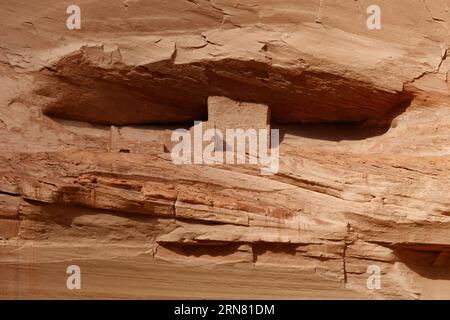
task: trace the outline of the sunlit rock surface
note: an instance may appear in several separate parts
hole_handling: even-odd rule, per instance
[[[0,298],[248,298],[417,299],[450,298],[450,106],[447,53],[450,46],[450,0],[377,1],[382,13],[382,29],[370,30],[366,27],[368,1],[221,0],[171,1],[77,1],[81,9],[81,30],[67,30],[67,1],[54,0],[16,1],[1,4],[0,16]],[[190,129],[195,120],[208,120],[208,97],[217,96],[270,107],[270,127],[280,129],[280,169],[275,175],[261,176],[259,168],[249,165],[175,165],[171,158],[171,132],[178,128]],[[66,267],[72,264],[79,265],[84,275],[81,291],[66,290]],[[381,288],[373,290],[367,287],[368,267],[375,265],[381,269]]]

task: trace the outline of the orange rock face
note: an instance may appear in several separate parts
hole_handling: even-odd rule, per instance
[[[221,0],[169,1],[111,1],[106,7],[101,0],[78,0],[80,28],[69,28],[73,13],[67,13],[68,3],[55,0],[32,1],[18,0],[0,6],[0,245],[0,298],[238,298],[429,299],[450,298],[450,97],[449,92],[450,0],[376,1],[381,13],[378,27],[368,28],[377,18],[368,1]],[[260,167],[246,163],[178,164],[173,162],[174,130],[183,129],[189,133],[196,119],[208,127],[280,129],[279,169],[271,175],[261,175]],[[73,264],[81,269],[82,289],[68,289],[66,269]]]

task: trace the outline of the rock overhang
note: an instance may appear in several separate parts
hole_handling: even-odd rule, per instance
[[[284,123],[358,121],[383,117],[391,109],[412,99],[412,93],[402,90],[397,91],[392,88],[393,82],[387,82],[385,88],[377,83],[379,74],[370,82],[369,75],[360,76],[356,73],[347,72],[343,69],[324,67],[309,67],[305,59],[297,58],[293,63],[274,63],[274,59],[227,57],[186,61],[180,63],[175,60],[178,51],[174,51],[168,59],[140,65],[128,65],[122,59],[120,47],[114,51],[107,52],[101,47],[84,47],[61,59],[49,68],[53,71],[45,75],[41,72],[37,77],[41,87],[36,92],[45,95],[49,88],[58,88],[46,96],[50,98],[43,108],[45,113],[66,118],[91,122],[121,125],[127,124],[187,122],[207,118],[207,97],[212,96],[226,96],[237,101],[268,104],[271,108],[273,121]]]

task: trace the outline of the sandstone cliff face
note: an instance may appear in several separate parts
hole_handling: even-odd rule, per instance
[[[450,0],[376,1],[382,12],[382,29],[370,30],[366,27],[368,1],[219,0],[173,1],[77,1],[81,11],[81,30],[67,30],[67,1],[12,1],[0,7],[0,266],[0,296],[4,298],[29,297],[210,298],[394,298],[409,299],[450,298],[450,98],[449,94]],[[210,96],[223,96],[240,102],[263,104],[270,108],[271,127],[280,129],[279,171],[265,177],[256,166],[244,164],[178,165],[171,160],[171,133],[178,128],[190,129],[195,120],[208,120],[207,101]],[[66,266],[77,263],[87,275],[79,292],[65,290]],[[381,288],[372,290],[367,287],[368,267],[375,265],[381,270]]]

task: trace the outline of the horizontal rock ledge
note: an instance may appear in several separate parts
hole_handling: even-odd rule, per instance
[[[384,87],[368,79],[332,69],[311,68],[303,63],[286,66],[273,64],[270,59],[251,58],[245,59],[236,58],[210,59],[181,63],[176,63],[172,57],[143,65],[130,65],[121,60],[115,61],[111,58],[114,54],[105,51],[103,47],[82,47],[81,49],[61,58],[56,64],[34,76],[40,86],[34,93],[41,96],[42,106],[45,113],[52,116],[101,124],[113,124],[118,125],[152,123],[180,123],[207,119],[207,100],[209,96],[225,96],[237,101],[260,103],[269,105],[273,122],[286,123],[362,121],[369,119],[379,119],[400,106],[409,104],[413,97],[411,92],[392,90],[390,82]]]

